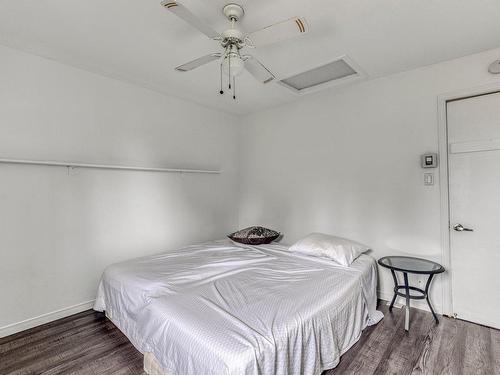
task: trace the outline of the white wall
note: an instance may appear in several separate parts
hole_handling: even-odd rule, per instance
[[[0,46],[0,157],[168,167],[222,169],[222,175],[185,175],[161,173],[91,170],[75,170],[68,172],[67,168],[9,165],[0,165],[0,336],[88,307],[88,302],[94,299],[98,280],[105,266],[118,261],[170,249],[183,244],[219,238],[237,227],[237,152],[236,145],[238,128],[234,118],[193,104]],[[72,306],[76,307],[54,314],[49,313]],[[31,320],[45,314],[49,316]]]
[[[500,80],[486,73],[487,64],[500,56],[500,49],[416,70],[308,96],[294,103],[239,119],[186,102],[0,46],[0,157],[177,167],[223,169],[223,174],[214,176],[89,170],[27,166],[0,165],[0,336],[88,307],[103,268],[113,262],[170,249],[183,244],[221,237],[238,226],[261,224],[281,230],[288,244],[311,231],[321,231],[349,237],[371,245],[377,258],[387,254],[409,254],[441,260],[439,186],[425,187],[418,157],[424,152],[437,150],[437,95]],[[382,272],[381,297],[389,297],[393,285],[386,272]],[[441,309],[441,289],[439,281],[433,287],[433,302]]]
[[[305,97],[299,101],[247,117],[242,127],[241,175],[240,226],[261,224],[284,232],[284,242],[291,243],[310,232],[317,231],[340,235],[360,241],[373,247],[375,257],[394,254],[413,255],[441,261],[440,202],[439,170],[435,171],[437,184],[432,187],[424,186],[419,158],[422,153],[438,151],[437,97],[443,93],[500,81],[500,76],[488,75],[487,66],[500,57],[500,49],[479,54],[403,73]],[[392,298],[392,279],[385,269],[381,274],[381,298]],[[435,305],[440,311],[442,306],[442,287],[439,279],[434,285],[432,292]]]

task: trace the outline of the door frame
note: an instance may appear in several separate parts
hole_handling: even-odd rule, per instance
[[[442,314],[454,317],[452,291],[453,293],[452,276],[453,269],[451,262],[451,244],[449,187],[449,160],[448,137],[447,108],[447,103],[451,101],[460,100],[500,92],[500,82],[497,83],[489,84],[476,87],[463,89],[452,92],[439,95],[437,100],[438,110],[438,141],[439,163],[440,212],[441,242],[442,255],[441,261],[447,272],[443,274],[442,279],[443,294],[442,309]]]

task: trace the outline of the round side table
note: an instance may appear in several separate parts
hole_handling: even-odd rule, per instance
[[[399,256],[387,256],[378,260],[378,264],[383,267],[390,269],[394,280],[394,294],[389,309],[391,312],[397,297],[402,297],[406,299],[405,318],[405,330],[409,332],[410,310],[410,299],[425,299],[427,302],[437,324],[439,323],[438,317],[435,313],[429,300],[429,288],[434,275],[445,271],[444,267],[435,262],[424,259],[411,257]],[[425,290],[409,285],[408,278],[408,273],[428,275]],[[395,272],[403,272],[404,284],[400,286]],[[419,294],[410,294],[410,290]],[[402,288],[405,292],[401,292]]]

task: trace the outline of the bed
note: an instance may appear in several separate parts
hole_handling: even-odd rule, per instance
[[[138,350],[145,354],[145,368],[150,375],[163,374],[249,374],[318,374],[337,365],[341,355],[357,342],[363,329],[368,325],[376,324],[383,316],[376,309],[377,262],[368,255],[361,255],[348,267],[339,266],[329,260],[290,253],[287,246],[274,244],[257,246],[239,245],[226,239],[182,248],[178,250],[125,262],[108,267],[102,276],[94,308],[99,311],[105,311],[110,320],[124,333]]]

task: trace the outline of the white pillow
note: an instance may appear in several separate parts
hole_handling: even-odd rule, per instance
[[[289,250],[292,252],[300,253],[318,257],[327,257],[339,264],[344,266],[348,266],[360,255],[370,249],[369,247],[351,240],[343,238],[320,233],[311,233],[291,246]]]

